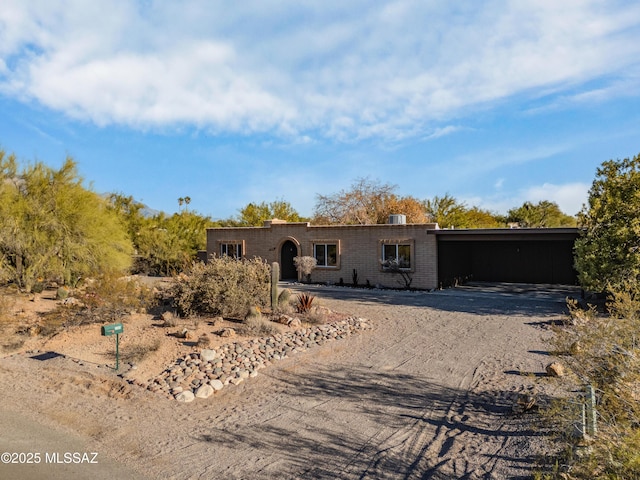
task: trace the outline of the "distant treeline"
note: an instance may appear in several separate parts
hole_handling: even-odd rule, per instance
[[[171,275],[184,270],[197,258],[197,252],[206,248],[206,228],[218,226],[258,226],[272,217],[294,222],[307,221],[317,224],[354,224],[387,223],[390,214],[405,214],[409,223],[438,222],[442,227],[469,228],[505,227],[513,222],[523,227],[575,226],[576,218],[562,213],[556,203],[545,201],[534,204],[527,202],[502,216],[474,206],[470,207],[448,195],[427,200],[397,196],[394,185],[384,184],[364,178],[356,180],[350,188],[327,196],[318,193],[312,219],[303,217],[285,200],[246,204],[236,216],[223,220],[214,220],[189,209],[190,197],[178,198],[179,212],[169,215],[162,212],[149,214],[149,209],[133,197],[118,193],[100,195],[85,186],[73,159],[67,158],[61,168],[55,169],[40,162],[21,165],[15,157],[0,150],[0,283],[14,282],[21,290],[29,292],[40,282],[54,281],[73,286],[81,278],[113,270],[156,275]]]

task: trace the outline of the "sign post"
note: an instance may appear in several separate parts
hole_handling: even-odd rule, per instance
[[[115,324],[105,325],[101,327],[101,332],[102,336],[109,336],[116,335],[116,365],[115,370],[118,371],[119,367],[119,336],[123,331],[123,323],[117,323]]]

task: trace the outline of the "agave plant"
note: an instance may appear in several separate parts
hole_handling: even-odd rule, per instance
[[[302,293],[297,296],[297,303],[296,308],[299,313],[306,313],[310,311],[315,297],[306,293]]]

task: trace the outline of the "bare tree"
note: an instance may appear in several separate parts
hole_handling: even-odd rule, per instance
[[[314,223],[321,224],[373,224],[386,223],[390,214],[396,213],[405,214],[409,223],[422,223],[426,220],[424,204],[412,197],[398,197],[394,192],[397,187],[391,184],[375,181],[365,177],[356,179],[349,190],[345,190],[329,195],[318,194],[314,211]]]

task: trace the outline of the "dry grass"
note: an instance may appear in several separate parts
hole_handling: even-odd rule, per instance
[[[309,312],[304,316],[304,321],[312,325],[321,325],[327,323],[327,315],[320,310],[316,308]]]
[[[22,347],[26,340],[26,331],[21,333],[21,322],[14,311],[16,303],[15,295],[5,290],[0,295],[0,336],[1,340],[0,349],[5,352],[12,352]]]
[[[120,361],[127,363],[138,363],[142,361],[150,355],[160,349],[161,343],[158,338],[151,343],[137,344],[128,345],[120,347]],[[110,352],[108,355],[111,359],[115,359],[115,352]]]
[[[630,282],[619,289],[612,291],[608,303],[609,315],[597,315],[593,307],[580,308],[573,302],[568,303],[572,318],[566,326],[557,328],[552,344],[561,361],[568,366],[572,374],[569,380],[579,385],[591,385],[596,389],[599,430],[594,439],[576,438],[574,425],[581,417],[580,411],[576,412],[576,404],[580,399],[575,396],[555,404],[546,412],[556,430],[562,432],[560,443],[564,445],[560,463],[566,465],[565,469],[555,467],[550,474],[539,474],[538,478],[590,479],[595,478],[623,479],[640,478],[640,286]],[[579,457],[576,453],[585,442],[588,446]]]
[[[278,333],[277,327],[271,322],[260,316],[248,316],[237,329],[241,335],[250,336],[266,336]]]
[[[206,334],[202,334],[198,339],[196,343],[197,346],[201,348],[206,348],[210,346],[211,344],[211,338]]]

